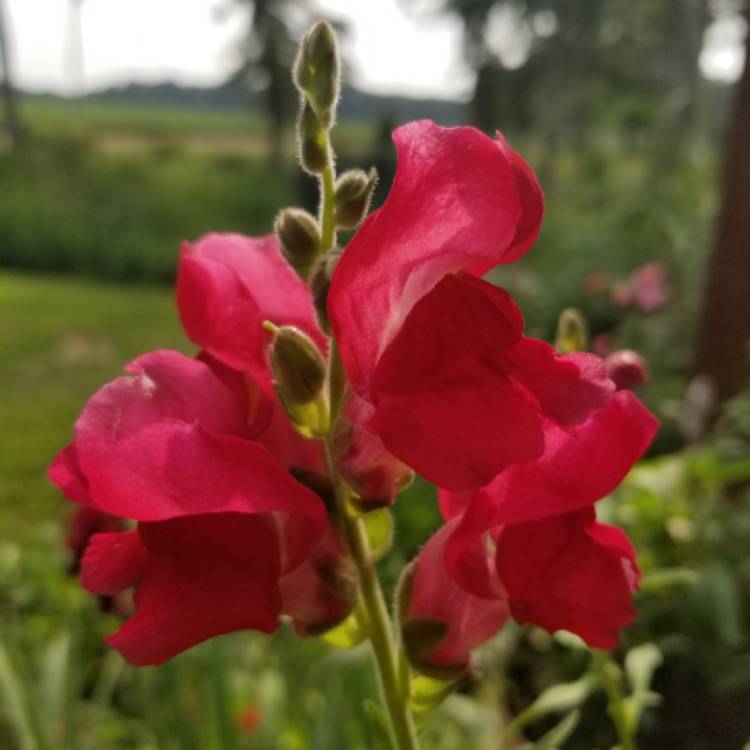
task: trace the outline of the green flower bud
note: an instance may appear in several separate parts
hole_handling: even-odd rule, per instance
[[[349,229],[356,227],[366,215],[373,192],[378,180],[378,173],[373,167],[369,173],[356,169],[345,172],[338,178],[335,188],[335,221],[338,226]]]
[[[335,112],[335,105],[339,95],[340,77],[340,68],[335,33],[328,23],[322,21],[315,24],[304,37],[299,48],[293,71],[294,82],[305,95],[325,129],[331,128]]]
[[[310,273],[310,287],[314,305],[321,329],[330,335],[330,324],[327,314],[327,299],[332,277],[342,253],[337,247],[323,255],[318,257]]]
[[[283,254],[289,263],[297,272],[302,279],[306,280],[313,264],[319,252],[321,239],[319,226],[315,218],[305,211],[297,208],[288,208],[281,211],[274,222],[274,229],[280,243]]]
[[[327,134],[318,117],[309,102],[305,99],[302,105],[297,125],[297,132],[300,164],[305,170],[314,175],[321,174],[330,163],[330,152]]]
[[[263,326],[275,336],[269,350],[270,365],[274,376],[277,393],[290,418],[300,433],[306,437],[317,437],[327,433],[329,425],[328,407],[323,391],[326,375],[326,366],[322,356],[312,340],[300,330],[292,326],[284,326],[280,328],[267,321]]]
[[[580,312],[574,308],[567,308],[562,311],[559,318],[555,345],[558,350],[564,354],[585,350],[588,344],[587,326],[585,320]]]
[[[307,335],[297,328],[292,326],[277,327],[267,321],[263,326],[274,334],[274,339],[270,349],[270,363],[277,384],[287,402],[296,405],[309,404],[316,400],[322,391],[326,374],[326,367],[323,358],[315,344]]]

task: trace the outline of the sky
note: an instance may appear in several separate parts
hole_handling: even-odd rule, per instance
[[[225,12],[233,3],[224,0],[84,0],[82,14],[86,89],[134,80],[152,82],[167,79],[199,85],[212,85],[224,81],[236,61],[234,50],[248,20],[242,11]],[[461,25],[456,19],[443,17],[418,21],[405,15],[396,0],[319,0],[320,8],[351,20],[351,35],[348,46],[352,63],[350,73],[356,85],[376,93],[399,93],[446,98],[461,97],[470,91],[472,75],[461,63]],[[75,94],[79,85],[71,57],[74,28],[68,0],[2,0],[14,33],[13,65],[15,77],[22,89]]]
[[[77,73],[74,38],[76,33],[70,10],[70,0],[2,0],[14,35],[12,57],[14,75],[22,89],[70,94],[79,93],[82,83],[87,90],[130,81],[154,82],[166,80],[209,86],[224,81],[236,62],[234,52],[247,22],[246,14],[232,9],[231,0],[83,0],[82,23],[85,71]],[[467,97],[474,79],[461,60],[461,28],[459,20],[445,15],[418,19],[405,14],[398,0],[317,0],[322,9],[350,20],[351,32],[347,45],[351,79],[361,88],[376,93],[453,98]],[[724,21],[710,28],[701,60],[702,71],[710,78],[732,81],[741,73],[743,28],[735,21]],[[502,23],[493,32],[500,39],[503,33]],[[499,45],[512,53],[512,45]]]

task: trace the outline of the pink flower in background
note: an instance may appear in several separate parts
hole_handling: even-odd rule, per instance
[[[662,308],[670,300],[670,289],[668,281],[668,271],[666,265],[660,262],[651,262],[636,269],[626,281],[618,281],[612,286],[611,297],[613,304],[623,307],[634,305],[644,312],[654,312]]]
[[[668,272],[665,264],[658,262],[651,262],[640,267],[631,275],[631,282],[635,303],[643,312],[653,312],[661,308],[670,300],[670,290],[668,282]]]

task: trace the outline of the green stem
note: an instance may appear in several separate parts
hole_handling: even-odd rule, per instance
[[[360,587],[356,610],[369,638],[377,670],[381,699],[388,713],[396,750],[420,750],[412,715],[409,706],[408,686],[401,677],[402,658],[394,638],[394,629],[374,565],[368,539],[363,521],[350,513],[349,488],[338,474],[332,456],[331,438],[342,404],[346,382],[346,378],[335,340],[331,339],[329,361],[329,392],[330,420],[329,435],[325,443],[325,452],[328,471],[334,485],[336,503],[334,523],[339,530],[358,571]],[[335,243],[335,171],[332,152],[328,164],[321,176],[321,197],[320,212],[322,253],[332,249]]]
[[[638,746],[626,712],[625,699],[619,677],[615,670],[608,652],[594,650],[593,653],[608,701],[608,711],[615,727],[620,745],[623,750],[638,750]]]
[[[334,219],[335,205],[334,195],[335,185],[335,169],[333,163],[333,157],[329,143],[327,143],[329,154],[328,164],[321,175],[321,238],[322,252],[324,253],[333,248],[335,241],[335,223]]]
[[[365,527],[361,518],[352,516],[349,505],[349,489],[345,482],[338,476],[333,459],[329,436],[325,449],[329,473],[335,487],[336,513],[338,524],[349,552],[357,567],[360,585],[358,608],[365,616],[364,630],[368,634],[377,670],[381,699],[387,710],[397,750],[418,750],[419,745],[412,715],[409,706],[408,688],[401,677],[401,655],[394,639],[394,630],[375,568]],[[332,414],[331,430],[335,422],[333,415],[338,413],[344,389],[343,371],[335,342],[332,342],[329,368],[329,389]]]
[[[336,476],[328,444],[326,450],[330,471],[336,487],[336,510],[349,552],[358,569],[360,585],[358,608],[365,614],[366,620],[363,624],[368,635],[377,669],[381,698],[388,712],[397,750],[419,750],[419,744],[409,705],[409,696],[400,676],[400,654],[395,642],[393,625],[390,618],[383,593],[372,559],[369,543],[363,521],[358,517],[352,517],[349,508],[348,489],[343,481]]]

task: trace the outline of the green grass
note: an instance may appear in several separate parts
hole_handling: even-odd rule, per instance
[[[190,351],[190,346],[182,334],[171,292],[161,288],[120,286],[43,276],[27,276],[4,272],[0,276],[0,424],[2,428],[2,449],[0,453],[0,528],[22,536],[45,518],[59,518],[66,507],[58,491],[51,487],[44,472],[58,450],[71,439],[73,422],[89,396],[101,385],[121,373],[122,366],[139,353],[156,348],[177,348]]]

